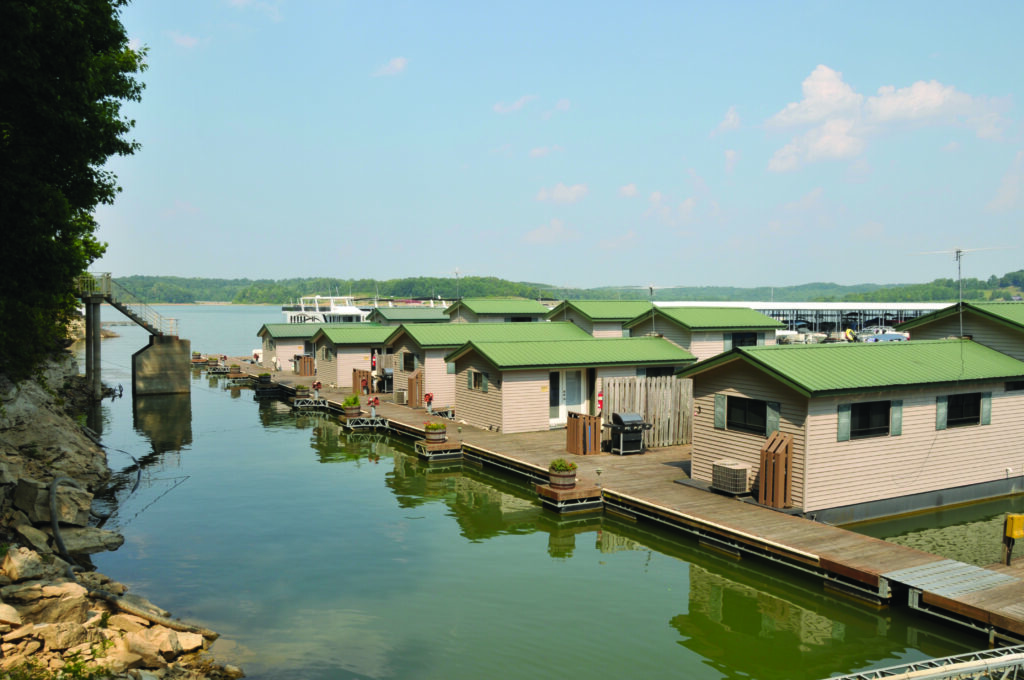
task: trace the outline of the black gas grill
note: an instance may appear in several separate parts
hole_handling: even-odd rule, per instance
[[[612,416],[612,422],[606,426],[611,429],[611,452],[621,455],[640,453],[644,451],[643,440],[643,432],[650,429],[652,425],[643,421],[642,415],[635,413],[622,413],[614,412]]]

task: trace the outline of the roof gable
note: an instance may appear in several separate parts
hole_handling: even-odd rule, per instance
[[[948,307],[916,318],[899,325],[898,330],[907,330],[925,325],[957,314],[961,307],[966,315],[974,314],[991,320],[1019,331],[1024,332],[1024,302],[962,302]]]
[[[677,374],[682,377],[692,377],[730,362],[744,362],[807,396],[918,386],[1024,378],[1024,362],[969,340],[953,340],[920,341],[876,343],[833,343],[813,345],[782,345],[759,347],[740,347],[682,370]]]
[[[449,321],[449,317],[444,308],[438,307],[378,307],[370,312],[370,317],[378,316],[388,321],[426,322],[431,321],[438,321],[445,322]]]
[[[312,338],[320,328],[324,327],[326,324],[316,323],[270,323],[262,326],[256,334],[261,337],[267,335],[274,338],[290,337],[299,338]]]
[[[500,370],[520,370],[534,368],[561,367],[636,366],[676,364],[687,363],[696,360],[693,355],[676,345],[661,338],[652,337],[636,338],[588,338],[584,339],[552,341],[482,342],[471,341],[445,357],[445,361],[453,361],[459,357],[474,351]]]
[[[569,340],[591,337],[586,332],[571,323],[565,322],[542,322],[540,323],[502,323],[404,324],[393,331],[386,341],[390,346],[404,334],[422,348],[453,348],[458,347],[470,341],[509,341],[513,342],[547,340]]]
[[[449,315],[455,313],[461,306],[477,314],[521,314],[542,316],[548,314],[548,308],[535,300],[521,299],[477,298],[465,298],[449,306],[444,312]]]
[[[769,330],[783,328],[784,324],[760,312],[749,308],[733,307],[655,307],[653,313],[658,319],[670,322],[692,331],[730,330],[734,331],[749,330]],[[639,324],[652,317],[650,313],[644,313],[626,323],[624,327],[629,328]]]
[[[384,326],[364,324],[348,324],[344,325],[323,327],[313,336],[314,341],[324,337],[335,345],[356,345],[383,344],[392,332],[393,328]]]
[[[629,321],[649,311],[652,306],[651,302],[643,300],[568,300],[563,302],[546,315],[546,319],[556,320],[566,312],[571,309],[593,322],[624,322]]]

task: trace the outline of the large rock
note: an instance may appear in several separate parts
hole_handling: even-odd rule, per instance
[[[68,553],[72,555],[91,554],[118,549],[124,542],[124,537],[116,532],[92,527],[70,527],[61,529],[61,535]],[[43,530],[47,536],[52,536],[52,530],[48,527]]]
[[[5,603],[0,603],[0,623],[12,626],[21,626],[21,618],[16,609],[10,605]]]
[[[41,524],[51,522],[49,485],[29,479],[21,479],[16,486],[13,497],[14,506],[25,512],[32,524]],[[58,522],[76,526],[84,526],[88,523],[93,494],[66,484],[58,486],[56,504]]]
[[[88,635],[84,626],[76,622],[62,622],[40,627],[36,630],[35,635],[44,642],[46,650],[65,650],[88,641]]]
[[[6,575],[15,583],[45,579],[59,578],[63,576],[68,565],[61,559],[52,555],[42,556],[38,553],[25,547],[10,548],[4,557],[1,567]]]
[[[86,589],[74,582],[69,582],[58,585],[51,585],[39,582],[25,582],[0,589],[0,596],[3,600],[16,608],[23,621],[35,623],[58,621],[85,621],[91,606]]]
[[[50,538],[49,535],[38,529],[28,522],[14,526],[14,531],[19,536],[35,550],[41,553],[53,553],[49,542]]]

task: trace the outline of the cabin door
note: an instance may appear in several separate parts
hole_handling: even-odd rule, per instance
[[[584,397],[582,371],[578,370],[566,370],[562,371],[551,371],[549,375],[549,422],[551,427],[565,426],[567,420],[567,412],[572,411],[581,412],[584,404]]]

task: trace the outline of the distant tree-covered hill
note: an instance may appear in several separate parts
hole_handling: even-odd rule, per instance
[[[285,304],[307,295],[349,295],[364,299],[415,299],[438,298],[449,300],[459,297],[518,297],[538,299],[648,299],[652,292],[648,287],[611,286],[588,289],[560,288],[541,283],[514,282],[492,277],[472,277],[448,278],[416,277],[390,280],[317,278],[270,280],[189,278],[165,276],[130,276],[116,279],[120,284],[148,303],[232,302],[239,304]],[[654,300],[814,302],[821,301],[919,302],[956,301],[959,293],[957,280],[937,279],[928,284],[862,284],[846,286],[822,282],[783,287],[685,287],[653,289]],[[963,298],[969,300],[1007,300],[1019,297],[1024,286],[1024,270],[985,280],[963,279]]]

